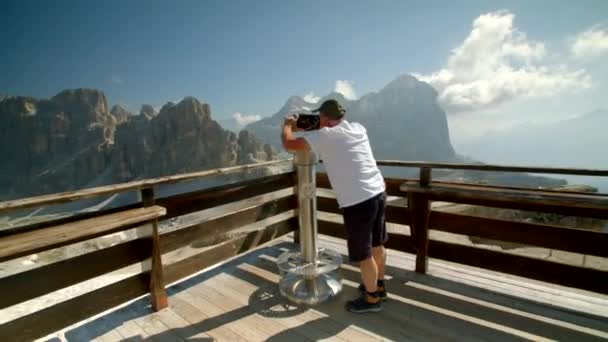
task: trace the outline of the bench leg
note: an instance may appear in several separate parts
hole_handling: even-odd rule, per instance
[[[414,241],[416,252],[416,264],[415,271],[419,273],[426,273],[428,266],[428,252],[429,236],[428,225],[430,210],[430,202],[425,194],[419,194],[415,193],[410,195],[408,205],[411,216],[411,221],[410,226],[412,230],[412,236]]]
[[[167,294],[164,286],[163,271],[159,240],[157,219],[137,230],[139,237],[149,240],[150,252],[150,257],[142,263],[142,272],[150,272],[150,281],[149,286],[152,306],[155,311],[159,311],[168,306]]]
[[[158,311],[168,306],[167,294],[164,286],[163,269],[161,255],[157,220],[154,220],[153,225],[152,243],[151,268],[150,287],[152,306],[155,311]]]

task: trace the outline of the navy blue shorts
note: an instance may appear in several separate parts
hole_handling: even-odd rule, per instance
[[[342,209],[347,236],[347,242],[350,262],[358,262],[367,259],[372,255],[371,247],[376,247],[384,244],[388,240],[388,236],[385,219],[386,207],[386,193],[384,192],[363,202]]]

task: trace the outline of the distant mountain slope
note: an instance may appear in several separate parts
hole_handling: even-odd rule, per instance
[[[13,198],[78,189],[87,186],[96,186],[147,177],[154,177],[209,168],[221,167],[275,158],[275,152],[269,145],[265,146],[249,132],[243,130],[237,135],[224,129],[212,119],[209,106],[191,97],[184,98],[179,104],[167,103],[158,113],[149,105],[143,105],[140,115],[132,115],[120,106],[114,106],[110,111],[104,93],[94,89],[77,89],[63,91],[50,99],[37,99],[29,97],[7,97],[0,101],[0,152],[6,162],[0,164],[0,199]]]
[[[350,101],[344,98],[341,94],[333,93],[326,96],[316,104],[310,103],[297,96],[291,97],[277,113],[247,126],[257,136],[280,149],[280,127],[284,116],[290,113],[314,108],[326,99],[331,98],[337,99],[347,110],[346,120],[358,122],[362,124],[367,128],[373,149],[378,159],[422,160],[435,161],[439,160],[446,161],[454,160],[455,154],[450,141],[446,115],[437,102],[437,93],[431,86],[418,80],[412,76],[406,75],[397,78],[378,92],[365,95],[358,100]]]
[[[491,132],[475,140],[459,145],[459,152],[485,162],[515,164],[587,168],[599,168],[608,169],[608,155],[605,150],[608,145],[608,110],[598,110],[571,119],[545,124],[523,124],[515,126],[508,130]]]

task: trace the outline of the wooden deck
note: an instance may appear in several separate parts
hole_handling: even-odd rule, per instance
[[[359,278],[358,269],[347,263],[342,268],[344,291],[339,297],[328,303],[311,308],[293,306],[280,297],[277,290],[278,273],[274,260],[284,251],[296,247],[287,239],[280,239],[268,245],[169,287],[169,308],[156,313],[151,310],[148,297],[143,298],[81,324],[56,333],[44,340],[90,341],[205,341],[209,340],[236,341],[295,341],[328,340],[338,341],[409,340],[495,340],[550,340],[583,341],[608,340],[608,296],[565,288],[456,264],[431,260],[428,274],[423,275],[413,272],[415,256],[395,251],[389,251],[387,287],[390,295],[383,312],[376,314],[351,314],[342,309],[345,301],[355,296]],[[344,240],[321,236],[321,245],[345,252]]]

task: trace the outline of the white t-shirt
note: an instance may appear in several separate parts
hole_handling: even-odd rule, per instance
[[[363,126],[357,123],[351,123],[344,120],[339,124],[333,127],[325,127],[314,131],[306,132],[301,136],[306,140],[313,150],[323,161],[332,187],[336,194],[338,203],[341,208],[350,206],[360,203],[385,191],[385,185],[384,180],[378,168],[372,152],[366,130]]]

